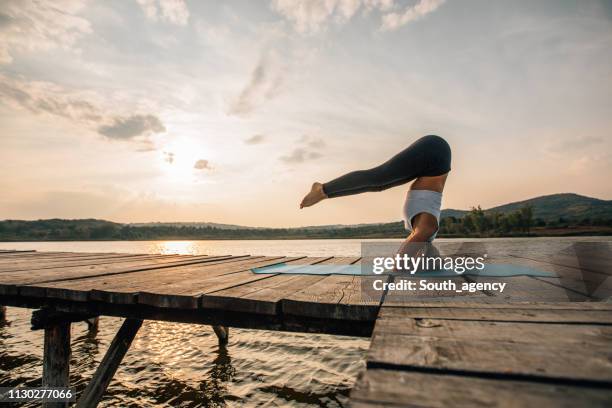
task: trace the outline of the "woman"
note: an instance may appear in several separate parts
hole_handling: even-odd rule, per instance
[[[443,138],[433,135],[429,135],[421,138],[383,164],[370,169],[351,172],[324,184],[314,182],[311,191],[304,197],[299,208],[309,207],[324,199],[382,190],[401,185],[414,180],[407,195],[403,210],[405,227],[410,233],[405,243],[432,242],[436,235],[439,227],[442,194],[448,173],[451,169],[451,148]]]

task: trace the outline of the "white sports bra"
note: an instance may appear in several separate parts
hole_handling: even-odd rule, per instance
[[[413,231],[412,224],[413,218],[420,213],[429,213],[435,217],[439,226],[440,220],[441,205],[442,197],[442,193],[428,190],[408,190],[403,208],[403,214],[405,229],[409,231]],[[430,242],[437,236],[437,230],[428,240]]]

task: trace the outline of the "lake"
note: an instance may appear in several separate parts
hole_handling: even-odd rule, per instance
[[[116,407],[178,406],[185,407],[208,406],[241,406],[245,405],[310,407],[319,406],[337,407],[346,405],[350,390],[359,372],[365,368],[364,358],[369,344],[368,339],[337,336],[231,329],[228,349],[220,349],[212,329],[207,326],[146,321],[112,381],[101,406]],[[105,252],[226,255],[359,256],[361,240],[192,241],[19,242],[0,242],[0,249],[32,249],[43,251]],[[0,324],[0,386],[39,386],[42,373],[43,331],[30,331],[31,310],[8,307],[6,324]],[[90,335],[84,323],[72,324],[72,338],[71,384],[82,390],[92,375],[120,325],[122,319],[101,317],[98,334]],[[521,248],[524,253],[551,254],[579,241],[612,241],[610,237],[478,239],[472,240],[495,243],[496,248]],[[441,239],[435,242],[457,242],[457,240]]]

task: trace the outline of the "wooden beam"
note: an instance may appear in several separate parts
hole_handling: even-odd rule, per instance
[[[69,364],[71,351],[70,346],[70,332],[71,322],[60,322],[45,328],[44,337],[43,375],[42,382],[43,387],[69,387]],[[69,402],[45,402],[42,407],[51,408],[68,407]]]
[[[91,380],[76,404],[77,408],[97,406],[107,388],[123,358],[127,352],[143,321],[138,319],[126,319],[113,340],[103,359]]]
[[[6,306],[2,305],[0,305],[0,322],[2,322],[6,320]]]
[[[56,310],[52,308],[41,308],[43,309],[36,310],[32,313],[31,324],[32,330],[46,329],[48,327],[52,327],[62,323],[66,323],[85,321],[92,318],[96,318],[98,314],[64,312]]]
[[[213,329],[218,338],[218,341],[220,346],[224,346],[228,344],[229,336],[229,328],[225,326],[216,325],[212,325]]]

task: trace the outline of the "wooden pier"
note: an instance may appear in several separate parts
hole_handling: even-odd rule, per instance
[[[15,251],[0,251],[0,305],[33,308],[32,328],[45,330],[43,386],[68,386],[71,322],[89,320],[93,325],[100,315],[126,318],[94,376],[78,400],[77,407],[96,407],[142,323],[146,319],[213,325],[222,345],[227,342],[231,327],[372,337],[366,369],[360,376],[350,396],[354,407],[405,406],[610,406],[612,399],[612,291],[610,260],[597,258],[586,275],[572,259],[540,259],[533,255],[498,257],[491,262],[509,262],[555,272],[558,278],[522,276],[502,278],[478,278],[479,282],[508,282],[503,294],[481,291],[455,296],[437,290],[409,297],[383,293],[378,296],[364,295],[362,285],[375,277],[344,275],[305,275],[255,274],[249,269],[276,264],[358,264],[359,257],[207,256]],[[458,283],[474,281],[467,275],[448,278]]]

